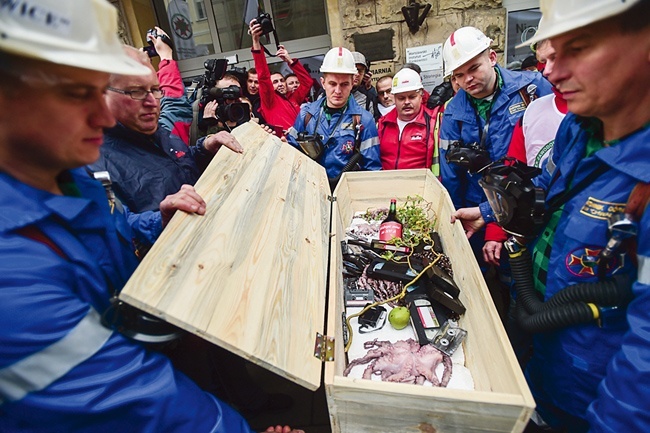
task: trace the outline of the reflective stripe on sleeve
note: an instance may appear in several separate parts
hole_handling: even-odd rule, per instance
[[[94,355],[110,338],[112,331],[102,326],[100,322],[100,315],[91,307],[86,316],[63,338],[46,348],[14,364],[0,370],[0,405],[6,401],[15,401],[24,398],[28,393],[44,389],[63,376],[79,364]]]
[[[556,169],[556,165],[553,161],[553,149],[552,147],[547,158],[545,168],[551,175],[553,175]]]
[[[638,264],[638,282],[646,285],[650,285],[650,257],[639,255],[637,256]]]
[[[447,150],[451,142],[451,140],[440,139],[439,144],[439,148],[442,150]]]
[[[360,151],[362,152],[374,146],[379,145],[379,138],[377,137],[371,137],[361,142],[360,147]]]
[[[297,139],[298,132],[293,126],[289,128],[286,134],[287,135],[289,135]]]

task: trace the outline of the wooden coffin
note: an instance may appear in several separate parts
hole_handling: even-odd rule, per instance
[[[313,391],[320,386],[323,361],[314,356],[317,336],[323,334],[334,340],[334,361],[325,362],[325,388],[333,432],[522,432],[535,406],[482,277],[460,224],[449,224],[452,202],[436,178],[427,170],[345,173],[332,199],[324,168],[268,133],[252,122],[233,130],[246,152],[242,155],[221,149],[195,187],[208,204],[206,216],[176,214],[119,296],[129,303],[235,353]],[[373,207],[385,207],[392,196],[400,200],[416,194],[435,204],[438,231],[454,266],[455,279],[462,291],[461,299],[468,310],[459,324],[469,332],[464,344],[466,364],[473,376],[475,390],[470,391],[354,379],[342,376],[345,367],[341,314],[343,310],[341,240],[354,212]],[[324,318],[326,302],[328,307],[327,325]]]

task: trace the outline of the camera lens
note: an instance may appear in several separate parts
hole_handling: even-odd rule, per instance
[[[246,114],[244,108],[240,105],[242,104],[231,104],[228,108],[228,116],[230,120],[235,122],[239,122],[243,120]]]

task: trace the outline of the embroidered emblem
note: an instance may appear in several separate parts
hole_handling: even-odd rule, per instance
[[[526,107],[524,103],[523,102],[519,102],[519,103],[511,105],[508,109],[510,114],[513,115],[520,112],[525,111]]]
[[[579,212],[591,218],[602,220],[606,220],[614,213],[622,213],[625,209],[625,203],[616,203],[608,202],[589,197]]]
[[[567,255],[565,261],[567,270],[573,275],[580,277],[589,277],[596,276],[598,269],[599,255],[602,250],[601,248],[592,248],[584,247],[575,249]],[[607,268],[608,274],[611,270],[619,267],[619,258],[615,257],[608,263]]]
[[[415,134],[411,136],[411,140],[414,141],[421,141],[423,138],[424,137],[420,134]]]
[[[353,152],[354,149],[354,145],[353,141],[350,140],[346,142],[341,146],[341,151],[345,154],[349,154]]]

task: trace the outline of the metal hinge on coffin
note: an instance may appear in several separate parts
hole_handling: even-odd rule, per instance
[[[317,333],[315,342],[314,351],[314,356],[319,359],[323,362],[329,362],[334,361],[334,347],[335,339],[331,337]]]

